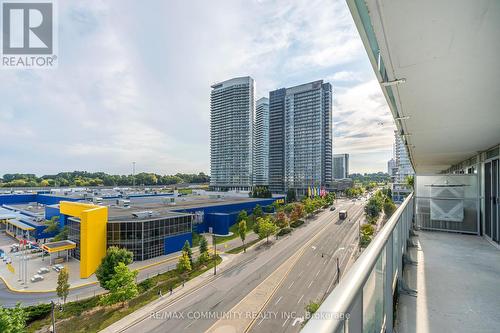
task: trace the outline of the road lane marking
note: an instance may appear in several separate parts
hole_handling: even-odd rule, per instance
[[[265,318],[265,316],[262,316],[262,319],[258,322],[257,326],[258,326],[262,323]]]
[[[308,290],[309,289],[314,281],[313,279],[308,286]]]
[[[304,317],[299,317],[295,318],[295,319],[292,324],[292,326],[295,326],[297,322],[300,323],[302,323],[304,321]]]
[[[304,295],[302,295],[299,299],[297,303],[298,305],[302,299]]]
[[[312,241],[313,242],[322,235],[323,235],[329,224],[324,225],[326,226],[321,227],[316,230],[316,234],[308,241],[296,251],[296,253],[286,260],[283,264],[278,267],[278,269],[283,269],[283,266],[286,265],[290,266],[283,275],[277,286],[273,288],[273,290],[271,294],[260,308],[258,311],[259,315],[268,304],[273,296],[276,292],[279,287],[283,282],[284,278],[289,274],[291,270],[297,263],[299,258],[305,254],[307,247],[311,246]],[[254,317],[246,327],[244,331],[247,332],[257,320]],[[254,292],[263,284],[265,284],[267,280],[271,277],[269,275],[261,284],[252,290]],[[232,308],[237,308],[248,296],[247,294],[243,299],[239,301],[237,305]],[[214,325],[207,330],[212,331],[217,325],[222,320],[218,320]],[[302,299],[304,295],[300,298]],[[300,303],[300,301],[296,304]],[[238,266],[234,267],[237,268]],[[307,263],[310,264],[310,262]]]
[[[283,324],[282,323],[282,327],[284,327],[289,319],[291,317],[287,317]]]
[[[288,288],[289,289],[292,287],[295,281],[292,281],[292,282]]]
[[[280,301],[282,298],[282,297],[281,295],[275,303],[276,306]]]
[[[301,277],[303,273],[303,272],[302,270],[298,276],[299,277]]]
[[[320,269],[316,274],[315,278],[316,277],[317,277],[321,271]]]
[[[195,321],[193,320],[189,325],[185,326],[185,328],[184,329],[190,328],[189,327],[193,324],[194,324]]]

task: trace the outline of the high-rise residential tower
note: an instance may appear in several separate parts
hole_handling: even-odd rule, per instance
[[[210,135],[211,161],[211,176],[210,185],[213,190],[250,190],[253,182],[253,133],[255,110],[255,87],[254,80],[249,76],[235,78],[212,85],[211,98],[211,131]]]
[[[343,179],[348,177],[349,171],[349,154],[334,154],[333,157],[333,178],[336,179]]]
[[[395,177],[395,175],[397,171],[396,160],[393,158],[391,158],[387,163],[387,172],[391,178],[392,183],[393,182]]]
[[[392,197],[395,202],[402,202],[404,199],[412,190],[406,183],[406,177],[414,175],[414,171],[410,161],[406,147],[404,142],[401,136],[398,131],[394,131],[395,140],[394,149],[395,158],[396,164],[395,173],[392,178],[393,179],[392,192]]]
[[[411,164],[405,145],[402,138],[397,131],[394,131],[395,140],[395,144],[394,148],[397,171],[396,174],[396,182],[404,183],[407,176],[414,175],[414,171]]]
[[[269,185],[269,99],[265,97],[257,99],[254,132],[254,185],[260,186],[263,185]]]
[[[269,111],[270,122],[269,157],[269,181],[271,191],[275,193],[283,193],[290,189],[296,190],[298,194],[305,194],[308,187],[315,187],[330,186],[332,179],[332,86],[320,80],[293,87],[280,89],[270,92]]]

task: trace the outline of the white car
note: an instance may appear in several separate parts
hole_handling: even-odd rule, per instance
[[[58,272],[64,268],[64,266],[60,264],[57,264],[53,266],[53,269],[57,272]]]
[[[44,279],[43,276],[39,275],[40,274],[36,274],[31,278],[31,282],[36,282],[40,281]]]
[[[50,272],[50,270],[49,269],[45,267],[41,267],[37,272],[37,274],[45,274]]]

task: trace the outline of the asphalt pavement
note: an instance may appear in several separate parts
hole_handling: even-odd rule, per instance
[[[233,307],[317,233],[323,234],[317,241],[317,245],[312,254],[308,250],[303,256],[292,271],[293,275],[305,280],[296,280],[297,288],[314,289],[318,288],[311,278],[316,279],[325,277],[322,282],[326,283],[326,277],[332,274],[333,265],[327,265],[329,251],[335,247],[325,244],[329,242],[335,243],[342,237],[340,233],[349,225],[353,226],[354,222],[338,223],[338,209],[347,208],[350,215],[362,210],[362,206],[345,201],[337,204],[337,210],[333,212],[325,210],[289,235],[268,245],[264,244],[253,248],[244,253],[234,257],[231,263],[215,278],[195,291],[183,297],[170,300],[166,298],[164,302],[152,310],[153,315],[139,320],[133,325],[121,331],[132,332],[203,332],[212,326],[221,316],[226,315]],[[309,298],[314,296],[301,289],[297,289],[296,294],[303,292]],[[284,298],[272,302],[278,305],[284,303]],[[318,259],[321,255],[320,251],[324,251],[322,262]],[[297,267],[302,267],[303,272],[295,271]],[[259,328],[259,332],[270,332]],[[293,282],[287,278],[284,282]],[[309,260],[315,256],[315,261]],[[296,290],[293,286],[289,290]],[[337,234],[334,238],[328,237]],[[326,269],[322,274],[321,269]]]
[[[359,203],[349,203],[348,218],[344,220],[339,220],[337,215],[329,228],[323,231],[321,236],[315,240],[303,254],[292,270],[288,274],[281,285],[269,301],[249,331],[254,332],[299,332],[306,317],[305,306],[312,301],[320,304],[337,283],[337,258],[339,263],[340,279],[343,274],[352,255],[358,251],[358,218],[362,217],[363,211],[363,205]]]

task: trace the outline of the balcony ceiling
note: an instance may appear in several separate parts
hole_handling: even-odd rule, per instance
[[[413,164],[418,173],[432,173],[441,171],[495,145],[500,142],[500,0],[419,0],[366,0],[375,33],[387,71],[389,80],[405,78],[406,82],[392,87],[401,116],[410,116],[397,125],[409,134],[408,141]]]

